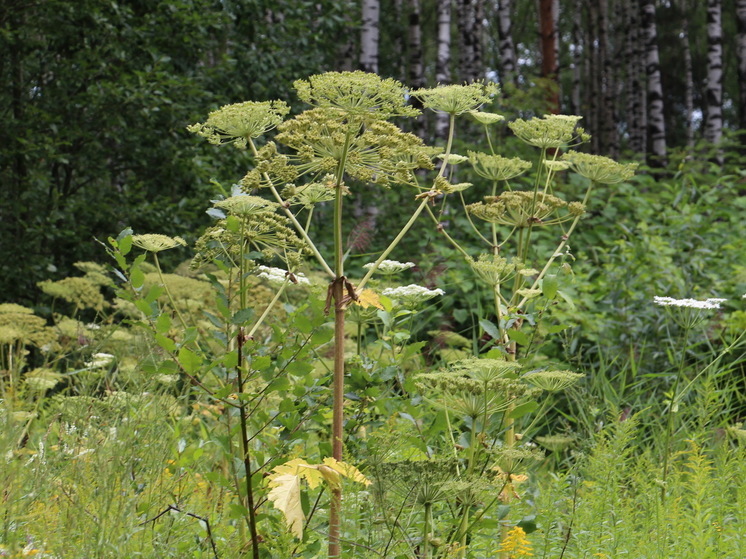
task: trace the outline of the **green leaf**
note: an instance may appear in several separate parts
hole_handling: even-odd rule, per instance
[[[536,401],[531,401],[523,403],[517,406],[508,414],[508,418],[513,419],[517,419],[523,416],[536,410],[539,406]]]
[[[163,312],[157,319],[155,325],[157,333],[162,334],[167,334],[171,327],[171,319],[169,315]]]
[[[131,237],[132,229],[125,229],[122,233],[128,232],[125,236],[121,236],[122,235],[120,232],[120,237],[117,240],[119,250],[122,256],[126,256],[130,252],[132,245],[132,235]]]
[[[542,281],[542,289],[544,296],[551,300],[554,299],[558,291],[559,283],[558,278],[554,275],[550,275],[545,277]]]
[[[520,345],[527,346],[530,342],[529,336],[525,333],[519,330],[509,329],[507,332],[508,337],[513,341],[514,341]]]
[[[181,347],[179,350],[178,357],[179,362],[187,373],[194,374],[200,367],[202,363],[202,359],[197,354],[185,347]]]
[[[136,307],[148,317],[154,314],[154,307],[150,303],[143,299],[137,299],[135,302]]]
[[[155,333],[155,340],[158,345],[165,350],[171,352],[175,352],[177,348],[176,343],[171,339],[160,333]]]
[[[495,324],[488,320],[484,319],[480,319],[479,323],[482,328],[488,335],[494,339],[500,339],[500,335],[499,330]]]
[[[572,310],[575,310],[576,307],[573,300],[571,296],[565,292],[561,291],[557,291],[557,294],[569,305]]]
[[[236,312],[231,318],[231,323],[237,325],[242,325],[251,320],[254,314],[254,310],[251,308],[245,308]]]
[[[133,266],[130,271],[130,281],[132,285],[135,290],[139,290],[143,286],[145,279],[144,273],[142,271],[139,266]]]

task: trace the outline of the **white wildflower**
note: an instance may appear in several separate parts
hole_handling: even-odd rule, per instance
[[[393,260],[384,260],[378,265],[377,272],[388,275],[399,273],[415,266],[415,263],[411,262],[401,262]],[[375,263],[368,263],[363,265],[363,268],[370,270],[373,267]]]
[[[285,283],[286,279],[289,278],[297,284],[310,284],[310,281],[302,273],[291,273],[286,271],[286,270],[274,267],[258,266],[257,269],[258,273],[257,276],[274,284],[280,284]]]
[[[85,362],[85,367],[91,369],[103,368],[107,367],[114,361],[115,357],[114,355],[107,353],[96,353],[92,355],[92,361]]]
[[[383,290],[382,294],[397,300],[405,304],[416,305],[437,296],[441,296],[446,293],[441,289],[430,289],[414,284],[393,288],[388,288]]]
[[[726,301],[728,299],[718,298],[709,298],[705,300],[698,300],[689,298],[685,299],[677,299],[669,297],[654,296],[654,303],[661,306],[672,306],[686,308],[705,310],[712,310],[719,309],[721,303]]]

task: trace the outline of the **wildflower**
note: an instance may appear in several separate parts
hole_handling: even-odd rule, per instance
[[[496,123],[505,120],[504,116],[494,113],[486,112],[482,112],[474,110],[469,111],[470,116],[480,123],[484,125],[488,125]]]
[[[638,164],[636,163],[621,164],[609,158],[601,156],[582,153],[571,150],[562,156],[562,160],[569,163],[577,173],[595,182],[603,184],[615,184],[629,180],[633,176]]]
[[[38,368],[26,373],[24,380],[27,386],[31,389],[40,392],[44,392],[56,386],[60,382],[62,375],[51,369],[47,368]]]
[[[357,71],[353,72],[330,72],[310,76],[307,80],[302,79],[294,82],[294,86],[300,99],[310,105],[320,108],[338,110],[348,116],[386,119],[395,116],[413,117],[421,113],[416,109],[406,104],[404,85],[393,79],[383,79],[374,74]]]
[[[484,153],[467,151],[469,158],[474,170],[478,175],[493,181],[505,180],[509,180],[522,174],[527,170],[531,168],[532,163],[521,159],[517,157],[513,158],[508,158],[497,155],[491,155]]]
[[[566,170],[570,168],[570,163],[567,161],[548,160],[544,160],[543,163],[549,170],[554,172],[558,172]]]
[[[180,237],[171,237],[160,234],[145,234],[141,235],[132,235],[132,243],[136,246],[144,250],[155,253],[180,246],[186,246],[186,241]]]
[[[587,141],[587,137],[582,128],[576,128],[577,123],[583,117],[567,115],[545,115],[541,118],[536,117],[527,121],[523,119],[517,119],[508,125],[517,137],[526,143],[543,149],[563,147],[574,142],[580,142]]]
[[[720,304],[728,299],[718,298],[709,298],[705,300],[685,299],[676,299],[669,297],[654,296],[654,304],[662,306],[670,306],[703,310],[713,310],[720,309]]]
[[[443,112],[453,115],[458,115],[475,111],[484,104],[490,102],[491,98],[498,93],[499,89],[495,83],[486,83],[476,82],[468,85],[451,85],[439,86],[435,88],[414,90],[410,93],[422,102],[423,106],[437,112]]]
[[[523,376],[523,379],[535,386],[549,392],[557,392],[565,389],[579,381],[586,375],[566,370],[551,371],[546,370],[531,372]]]
[[[575,438],[573,436],[563,435],[548,435],[546,436],[538,436],[534,438],[540,445],[550,451],[559,451],[569,447],[575,442]]]
[[[388,288],[383,290],[382,295],[396,299],[405,304],[414,306],[418,304],[426,301],[435,297],[444,295],[446,293],[441,289],[430,289],[414,284],[393,288]]]
[[[107,353],[96,353],[92,355],[93,360],[84,363],[85,367],[89,369],[94,369],[105,368],[109,366],[114,361],[115,357],[114,355]]]
[[[494,286],[498,285],[515,275],[516,267],[516,262],[510,262],[506,259],[497,255],[485,254],[480,255],[477,261],[469,257],[469,263],[472,269],[480,279],[489,285]]]
[[[303,205],[307,210],[319,203],[330,201],[335,199],[334,181],[332,175],[327,175],[322,182],[315,182],[300,186],[288,185],[282,194],[290,205]]]
[[[378,265],[377,272],[387,275],[391,275],[399,273],[415,266],[415,263],[411,262],[401,262],[393,260],[384,260]],[[374,265],[374,263],[365,263],[362,268],[371,269]]]
[[[447,155],[443,154],[438,155],[438,158],[442,160],[446,163],[452,165],[456,165],[469,160],[469,157],[451,153]]]
[[[257,196],[241,195],[237,195],[215,202],[215,207],[224,210],[228,211],[229,214],[243,217],[247,217],[263,213],[269,213],[274,211],[280,205]]]
[[[472,183],[460,183],[454,184],[450,182],[443,176],[437,176],[434,182],[434,191],[446,194],[448,194],[465,190],[472,186]],[[432,192],[428,193],[424,193],[424,195],[428,195],[432,193]],[[423,196],[422,194],[419,196]]]
[[[72,304],[78,309],[90,308],[97,310],[102,310],[106,305],[104,298],[99,289],[99,287],[84,277],[69,277],[58,281],[47,280],[37,283],[38,287],[45,293],[53,297],[62,299]]]
[[[310,283],[309,279],[301,273],[292,273],[282,269],[274,267],[260,266],[256,267],[258,272],[257,276],[274,284],[283,284],[289,279],[292,283],[309,285]]]
[[[496,223],[516,227],[527,227],[531,225],[549,225],[561,223],[572,218],[573,214],[557,214],[557,211],[569,207],[566,202],[555,196],[548,194],[540,194],[536,195],[532,192],[520,191],[507,191],[498,196],[488,196],[484,198],[484,202],[468,205],[466,208],[468,212],[477,217],[491,223]],[[575,205],[573,210],[579,210]]]
[[[187,126],[188,130],[206,138],[210,143],[218,145],[232,142],[238,149],[246,148],[248,139],[258,137],[277,126],[289,112],[289,108],[287,104],[281,101],[257,102],[250,101],[242,103],[227,105],[210,113],[206,122]]]

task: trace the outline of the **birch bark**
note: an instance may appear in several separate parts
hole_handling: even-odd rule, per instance
[[[380,32],[379,28],[380,12],[380,4],[379,0],[362,0],[362,9],[361,45],[359,61],[360,67],[363,71],[374,73],[378,73],[379,69],[379,42]]]
[[[746,131],[746,0],[737,0],[735,5],[737,24],[737,46],[736,50],[738,66],[739,90],[739,128]],[[746,136],[743,136],[743,142],[746,143]]]
[[[664,102],[657,39],[657,32],[655,6],[654,0],[640,0],[642,28],[642,34],[644,41],[644,55],[647,79],[647,126],[649,149],[649,162],[654,165],[664,166],[666,161],[666,132],[664,114]]]
[[[706,111],[704,139],[717,145],[722,137],[723,116],[722,111],[723,75],[722,0],[707,0],[707,42],[708,46],[707,65]]]
[[[451,0],[438,0],[437,13],[437,47],[436,70],[436,82],[440,84],[449,84],[451,80],[450,64],[451,62],[451,21],[452,5]],[[436,113],[435,120],[435,138],[445,140],[448,135],[449,118],[447,113]]]
[[[512,33],[512,0],[497,0],[497,7],[498,38],[499,62],[501,71],[500,80],[504,83],[510,82],[515,83],[516,61],[516,53]]]

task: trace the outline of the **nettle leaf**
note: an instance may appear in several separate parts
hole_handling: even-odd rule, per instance
[[[358,469],[347,463],[338,461],[333,458],[325,458],[323,464],[310,464],[301,459],[295,459],[274,468],[268,478],[268,483],[271,489],[267,497],[273,503],[274,507],[282,512],[291,533],[299,539],[303,537],[303,525],[305,518],[302,509],[300,483],[304,478],[310,488],[314,489],[324,482],[332,488],[338,488],[341,484],[341,476],[366,485],[372,484]]]

